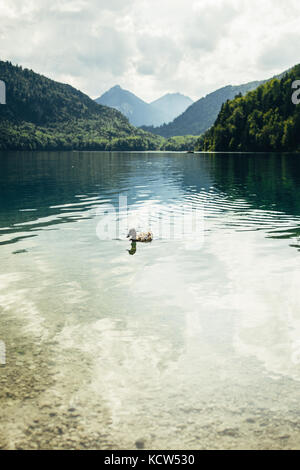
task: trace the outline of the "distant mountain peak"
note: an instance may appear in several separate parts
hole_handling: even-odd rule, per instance
[[[193,100],[187,96],[179,92],[168,92],[161,97],[151,102],[151,104],[157,103],[158,102],[162,100],[168,99],[172,99],[177,100],[177,99],[189,102],[191,105],[193,102]]]
[[[193,102],[191,99],[179,93],[169,93],[151,103],[147,103],[128,90],[123,89],[120,85],[116,85],[95,100],[99,104],[105,105],[116,109],[123,113],[129,120],[132,125],[139,126],[145,125],[152,126],[150,125],[158,126],[171,121],[177,116],[187,109]]]
[[[168,123],[184,112],[185,112],[187,108],[193,104],[193,101],[188,97],[178,92],[176,93],[168,93],[164,95],[160,98],[152,102],[151,105],[162,112],[165,116],[165,123]]]

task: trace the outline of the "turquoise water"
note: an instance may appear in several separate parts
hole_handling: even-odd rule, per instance
[[[255,448],[299,448],[300,310],[299,282],[300,278],[300,155],[139,153],[64,152],[24,153],[0,153],[0,340],[6,344],[6,365],[0,366],[0,448],[111,448],[132,449],[143,446],[150,449]],[[127,229],[153,230],[154,240],[149,244],[137,244],[135,252],[126,238]]]

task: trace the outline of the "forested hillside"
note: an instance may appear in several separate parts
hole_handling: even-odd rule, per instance
[[[130,149],[143,150],[160,148],[164,140],[138,129],[134,128],[122,114],[116,110],[97,104],[86,95],[70,86],[56,82],[27,69],[13,65],[9,62],[0,61],[0,79],[5,82],[7,92],[6,105],[0,105],[0,149]]]
[[[188,107],[188,109],[169,124],[158,127],[150,127],[142,126],[142,129],[161,136],[166,137],[185,135],[200,135],[203,133],[213,125],[217,117],[223,103],[229,99],[233,99],[239,93],[245,94],[249,91],[254,89],[262,83],[257,81],[238,86],[227,86],[207,95]]]
[[[213,127],[204,134],[199,140],[196,147],[198,150],[219,151],[293,151],[300,150],[300,105],[293,104],[292,99],[293,90],[292,83],[300,78],[300,65],[297,65],[280,79],[274,79],[260,86],[255,90],[250,92],[244,97],[240,96],[233,100],[224,103]]]

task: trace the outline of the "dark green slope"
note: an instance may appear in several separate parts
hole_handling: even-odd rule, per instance
[[[276,78],[260,86],[255,90],[250,92],[244,97],[238,97],[231,101],[224,103],[214,126],[205,133],[198,142],[196,148],[201,150],[216,151],[300,151],[300,105],[293,104],[292,99],[293,90],[292,83],[300,78],[300,65],[297,65],[280,79]]]
[[[164,137],[169,137],[183,135],[199,135],[203,133],[213,125],[224,102],[229,99],[233,99],[239,93],[245,94],[249,91],[254,89],[262,83],[262,82],[255,81],[250,83],[238,86],[227,86],[207,95],[188,107],[188,109],[170,123],[159,127],[148,127],[142,126],[142,129]]]
[[[0,61],[0,80],[5,81],[7,90],[6,105],[0,105],[0,149],[126,149],[152,149],[160,147],[161,139],[133,127],[123,115],[118,111],[96,103],[86,95],[70,86],[56,82],[27,69],[13,65],[9,62]]]

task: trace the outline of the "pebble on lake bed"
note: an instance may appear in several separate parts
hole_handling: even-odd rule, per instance
[[[137,449],[144,449],[145,445],[145,444],[144,440],[140,439],[136,441],[135,444]]]

